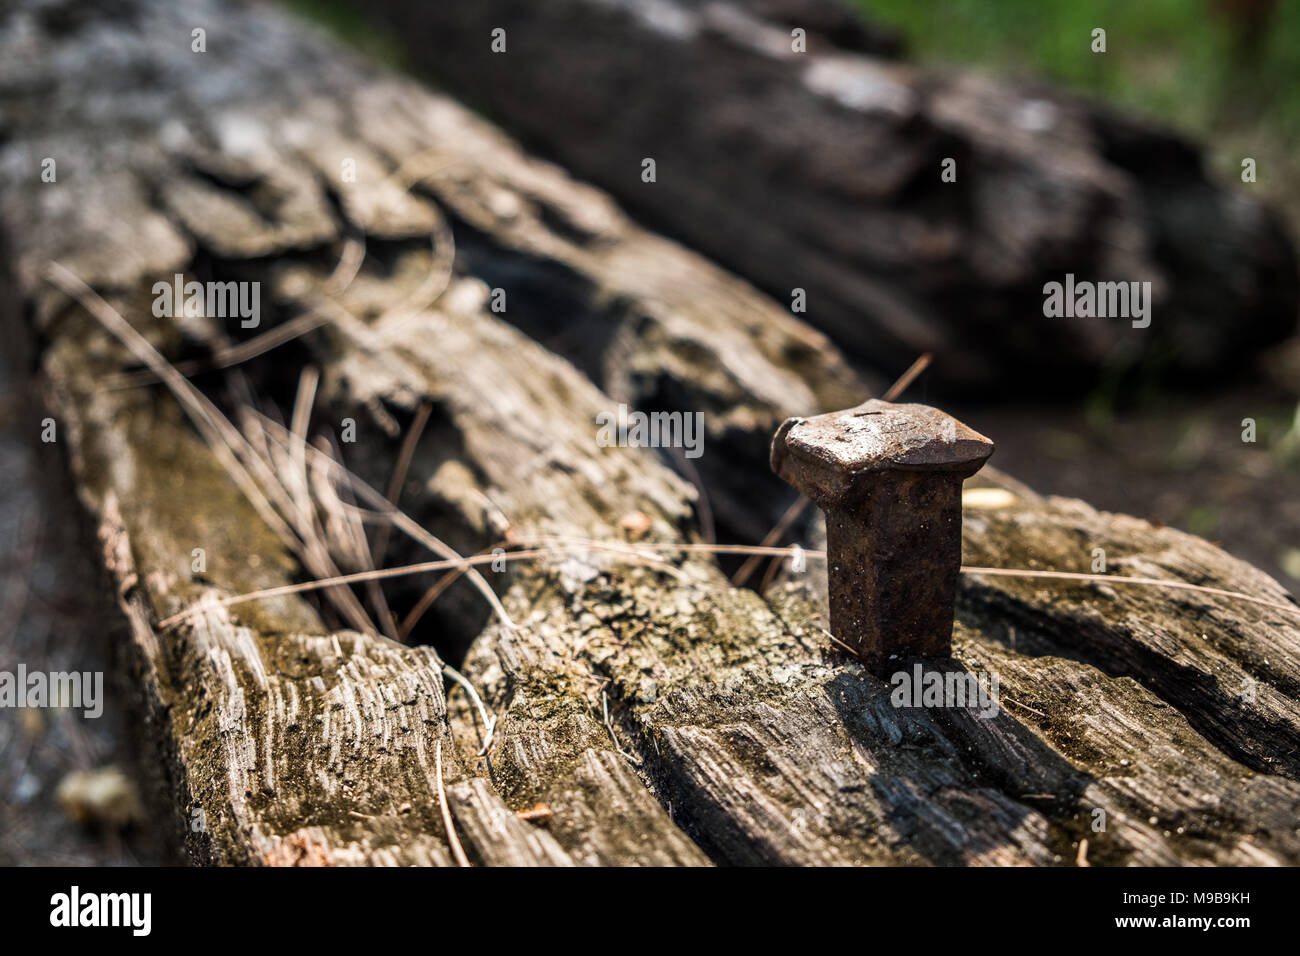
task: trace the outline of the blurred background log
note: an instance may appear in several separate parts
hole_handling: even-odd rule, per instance
[[[1278,216],[1239,190],[1218,186],[1205,175],[1198,147],[1165,129],[1035,81],[996,82],[972,70],[921,70],[893,58],[900,44],[888,31],[862,24],[833,0],[635,0],[614,4],[596,0],[482,0],[467,4],[377,0],[356,6],[389,26],[411,65],[427,73],[578,174],[605,188],[644,221],[698,248],[789,305],[795,288],[807,291],[806,321],[829,334],[854,359],[882,369],[902,367],[921,351],[937,355],[932,384],[950,391],[1081,394],[1106,370],[1140,369],[1203,382],[1233,369],[1245,357],[1295,328],[1298,299],[1295,253]],[[1067,274],[1092,281],[1150,281],[1155,299],[1151,328],[1137,329],[1121,318],[1044,318],[1043,285]],[[641,180],[646,158],[657,164],[654,183]],[[955,160],[955,183],[940,178],[948,159]],[[794,29],[806,33],[806,52],[795,51]],[[493,47],[496,30],[504,31],[504,52]]]

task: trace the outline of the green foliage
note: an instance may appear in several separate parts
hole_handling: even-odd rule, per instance
[[[343,41],[351,45],[372,59],[395,69],[404,69],[407,64],[401,46],[393,36],[375,25],[360,5],[346,0],[282,0],[284,5],[305,19],[314,21]]]
[[[1278,3],[1271,25],[1254,51],[1247,47],[1243,17],[1230,11],[1253,5],[1241,0],[1079,0],[1062,4],[1035,0],[855,0],[865,14],[903,29],[914,52],[923,59],[985,64],[1000,71],[1032,71],[1081,90],[1196,126],[1210,119],[1232,99],[1240,98],[1239,107],[1268,111],[1300,134],[1300,4]],[[1091,53],[1091,32],[1097,27],[1107,30],[1107,53]]]
[[[1044,76],[1079,92],[1161,119],[1206,143],[1214,170],[1222,177],[1239,179],[1241,158],[1251,156],[1259,162],[1258,189],[1287,205],[1293,224],[1300,224],[1300,163],[1300,2],[1277,1],[1271,20],[1252,40],[1248,22],[1250,9],[1261,5],[1259,0],[947,0],[852,0],[867,18],[895,26],[905,34],[912,57],[926,63],[974,64],[1000,75]],[[1092,53],[1092,30],[1105,28],[1107,53]]]

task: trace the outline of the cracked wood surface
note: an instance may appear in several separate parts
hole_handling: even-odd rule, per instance
[[[830,345],[767,299],[687,252],[634,228],[604,196],[535,161],[451,101],[361,64],[293,22],[262,8],[131,0],[104,14],[51,2],[23,4],[0,25],[0,97],[10,137],[0,148],[0,207],[13,290],[3,301],[39,347],[39,367],[126,618],[146,734],[162,753],[195,860],[230,863],[452,863],[431,771],[440,745],[449,807],[472,863],[1072,864],[1084,837],[1093,863],[1300,862],[1294,725],[1299,637],[1296,616],[1187,592],[966,577],[950,666],[999,673],[1005,706],[990,720],[962,710],[893,707],[889,688],[836,648],[824,630],[824,579],[814,570],[761,596],[731,586],[710,557],[671,548],[698,540],[699,493],[648,450],[598,446],[593,418],[618,402],[705,412],[701,482],[726,525],[757,538],[789,498],[761,465],[780,419],[855,403],[864,389]],[[150,286],[175,272],[262,282],[264,328],[304,313],[325,323],[295,344],[198,383],[227,408],[251,398],[285,417],[302,366],[323,371],[314,427],[328,434],[352,417],[359,437],[342,458],[376,488],[387,484],[407,424],[424,401],[433,409],[399,501],[408,514],[465,553],[546,535],[663,546],[667,569],[594,548],[489,575],[518,628],[494,622],[462,581],[418,635],[445,650],[468,646],[464,668],[499,719],[492,753],[476,758],[480,729],[463,693],[446,694],[434,651],[332,626],[317,602],[297,596],[206,610],[178,629],[156,623],[195,601],[298,580],[304,572],[231,482],[164,388],[105,389],[131,359],[77,304],[39,280],[52,258],[86,279],[171,358],[204,357],[240,336],[237,321],[153,319]],[[1196,538],[1021,490],[966,511],[966,563],[1081,570],[1105,546],[1114,571],[1192,581],[1286,601],[1276,583]],[[365,237],[366,257],[346,289],[332,278],[347,240]],[[218,23],[203,70],[194,69],[186,23]],[[91,78],[152,94],[83,102]],[[62,157],[58,185],[38,182],[43,155]],[[541,802],[552,812],[540,827],[514,814]],[[340,158],[357,158],[358,182],[338,180]],[[389,561],[425,557],[394,539]],[[424,583],[393,587],[394,602],[417,597]],[[208,552],[207,572],[191,574],[192,547]],[[491,288],[507,289],[507,313],[491,311]],[[1246,676],[1259,684],[1253,703],[1237,703]]]

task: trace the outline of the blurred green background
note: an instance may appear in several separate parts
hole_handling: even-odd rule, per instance
[[[1300,3],[1286,0],[849,0],[868,19],[893,26],[906,38],[909,59],[933,65],[956,64],[976,66],[998,76],[1031,76],[1049,79],[1075,91],[1164,121],[1204,144],[1209,165],[1218,177],[1240,179],[1242,157],[1257,159],[1257,188],[1284,208],[1294,234],[1300,235]],[[1092,30],[1106,30],[1106,53],[1092,53]]]

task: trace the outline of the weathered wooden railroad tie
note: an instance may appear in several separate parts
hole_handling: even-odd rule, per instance
[[[201,0],[121,0],[72,30],[39,16],[0,34],[0,95],[9,118],[0,186],[5,321],[32,356],[123,618],[142,739],[155,750],[173,827],[196,862],[247,864],[1135,864],[1300,862],[1300,616],[1281,585],[1201,539],[1066,499],[1044,498],[987,468],[960,484],[989,451],[984,438],[915,405],[852,405],[870,391],[827,339],[740,280],[630,222],[605,195],[536,160],[450,99],[361,62],[271,9]],[[393,524],[386,564],[487,552],[503,541],[565,543],[561,552],[482,573],[500,612],[466,579],[448,589],[407,644],[366,623],[372,593],[339,594],[357,622],[290,588],[324,567],[365,571],[348,523],[360,492],[338,463],[381,490],[404,468],[393,511],[365,506]],[[828,585],[824,565],[781,575],[762,595],[728,582],[700,530],[706,509],[724,538],[757,540],[789,506],[790,490],[764,463],[779,427],[773,463],[829,512],[795,530],[812,551],[829,534],[832,565],[869,568],[858,589]],[[601,446],[593,422],[620,405],[660,408],[705,415],[704,454],[689,482],[649,449]],[[998,677],[999,708],[896,706],[883,674],[891,652],[922,653],[948,670]],[[152,288],[176,275],[260,284],[262,326],[154,314]],[[239,54],[214,49],[200,65],[182,39],[200,22],[220,22]],[[958,536],[966,567],[1079,573],[1071,580],[953,572]],[[432,646],[452,657],[496,724],[488,752],[481,712]],[[160,361],[197,364],[192,392],[169,374],[141,385]],[[47,155],[60,158],[57,184],[8,172]],[[433,582],[422,579],[384,592],[399,612],[417,603]],[[248,334],[296,337],[251,357]],[[1111,581],[1086,579],[1095,548],[1104,549]],[[324,550],[295,539],[296,527],[320,527]],[[143,75],[159,95],[133,97]]]

